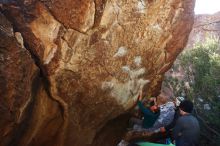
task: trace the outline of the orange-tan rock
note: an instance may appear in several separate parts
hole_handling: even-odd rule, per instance
[[[26,114],[26,119],[20,124],[19,137],[14,136],[16,144],[22,146],[30,145],[35,146],[43,145],[52,146],[56,145],[61,146],[108,145],[112,145],[118,143],[112,130],[115,126],[116,131],[125,125],[115,125],[119,120],[124,122],[120,115],[126,112],[134,106],[139,90],[143,90],[146,95],[154,95],[159,92],[164,73],[170,68],[174,60],[184,47],[192,27],[194,14],[194,1],[190,0],[163,0],[157,1],[151,0],[133,0],[129,1],[123,0],[96,0],[92,1],[86,0],[82,1],[74,0],[43,0],[45,1],[18,0],[17,4],[7,4],[2,6],[2,12],[13,25],[9,27],[12,39],[18,38],[17,42],[11,44],[16,44],[20,43],[20,47],[31,54],[32,68],[30,63],[26,64],[22,62],[21,66],[26,66],[25,70],[29,70],[30,74],[17,78],[24,78],[26,82],[21,83],[24,87],[28,87],[27,91],[19,92],[26,105],[25,107],[17,107],[18,111],[22,109],[30,110],[30,115]],[[3,74],[4,78],[11,80],[11,86],[15,86],[17,80],[9,76],[14,70],[12,69]],[[38,78],[37,87],[32,84],[35,80],[32,74],[39,68],[41,74],[37,74]],[[6,98],[1,98],[4,102],[8,100],[10,102],[18,100],[9,97],[8,94],[3,94]],[[18,69],[15,75],[23,73]],[[11,142],[10,135],[6,142]],[[21,55],[19,59],[26,59]],[[15,120],[11,120],[11,124],[15,123]],[[1,63],[5,66],[5,61]],[[5,125],[0,123],[0,127]],[[1,139],[5,135],[0,135]],[[8,54],[14,53],[9,51]],[[33,60],[35,60],[35,67]],[[37,90],[35,94],[35,87]]]

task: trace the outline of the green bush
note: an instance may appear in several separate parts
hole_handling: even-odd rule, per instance
[[[206,145],[214,146],[219,144],[219,135],[215,132],[220,133],[220,98],[218,97],[220,94],[220,52],[219,41],[215,39],[209,39],[203,44],[197,44],[194,48],[188,49],[179,55],[173,67],[174,72],[178,72],[178,68],[182,68],[184,76],[184,80],[180,80],[171,76],[165,79],[166,85],[171,85],[174,90],[174,95],[179,96],[183,91],[187,93],[187,97],[193,100],[196,109],[196,113],[200,120],[201,130],[203,137],[200,144],[201,146]],[[211,109],[209,110],[204,109],[204,104],[207,103],[210,105]],[[189,87],[187,89],[183,83],[189,83]],[[204,136],[210,137],[205,140]],[[201,102],[199,98],[203,98]]]
[[[180,62],[180,66],[182,66],[186,72],[185,71],[186,75],[187,76],[191,77],[192,87],[196,95],[200,95],[204,97],[210,98],[212,99],[216,97],[219,93],[218,89],[220,85],[220,55],[219,42],[216,40],[209,40],[204,44],[197,44],[194,48],[186,50],[186,51],[181,54],[179,58]]]

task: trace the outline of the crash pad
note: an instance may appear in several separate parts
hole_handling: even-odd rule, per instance
[[[167,144],[161,144],[148,142],[138,142],[137,144],[140,146],[175,146],[175,145],[171,143]]]

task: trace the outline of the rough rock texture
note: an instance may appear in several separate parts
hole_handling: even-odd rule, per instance
[[[61,126],[62,118],[61,120],[60,109],[57,103],[51,100],[46,93],[41,81],[39,77],[39,70],[36,66],[30,54],[24,46],[23,43],[23,38],[19,32],[14,33],[11,25],[4,16],[0,13],[0,63],[0,96],[1,94],[0,103],[0,116],[1,114],[0,123],[0,135],[1,139],[0,144],[1,146],[8,145],[31,145],[37,142],[34,140],[41,139],[42,142],[53,141],[52,138],[56,133],[57,129]],[[43,129],[46,125],[48,129]],[[41,145],[41,143],[37,143],[37,145]]]
[[[193,28],[189,36],[188,42],[186,48],[190,48],[192,47],[197,43],[201,43],[206,41],[206,39],[210,38],[214,38],[219,39],[220,37],[220,12],[218,12],[212,15],[195,15],[194,23]]]
[[[0,12],[0,96],[1,94],[0,103],[0,116],[1,114],[0,123],[0,136],[1,138],[0,145],[7,145],[10,140],[8,139],[13,139],[15,133],[19,133],[20,124],[26,121],[29,115],[29,111],[25,110],[30,106],[31,106],[33,89],[32,90],[33,81],[38,71],[36,67],[27,50],[23,48],[22,41],[20,33],[14,33],[11,25],[4,16]]]
[[[194,0],[93,0],[19,0],[11,5],[10,1],[0,6],[2,12],[5,16],[1,15],[1,38],[1,71],[1,93],[0,111],[4,118],[0,118],[1,136],[1,145],[36,146],[42,145],[49,146],[57,145],[64,146],[105,145],[103,141],[110,145],[118,143],[113,130],[120,131],[120,126],[115,123],[121,123],[124,127],[127,117],[119,116],[131,109],[140,89],[144,89],[146,95],[156,95],[159,91],[164,73],[170,68],[174,60],[184,47],[193,23],[193,16]],[[8,58],[3,55],[13,55],[18,52],[17,56]],[[14,61],[9,68],[7,62]],[[10,115],[11,107],[13,111]]]

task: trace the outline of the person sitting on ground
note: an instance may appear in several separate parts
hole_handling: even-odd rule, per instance
[[[173,129],[173,135],[175,142],[176,146],[195,146],[197,145],[200,131],[199,123],[197,119],[191,114],[193,110],[193,104],[192,102],[188,100],[184,100],[184,101],[180,103],[179,110],[180,108],[180,113],[181,117],[179,117],[174,128]]]

